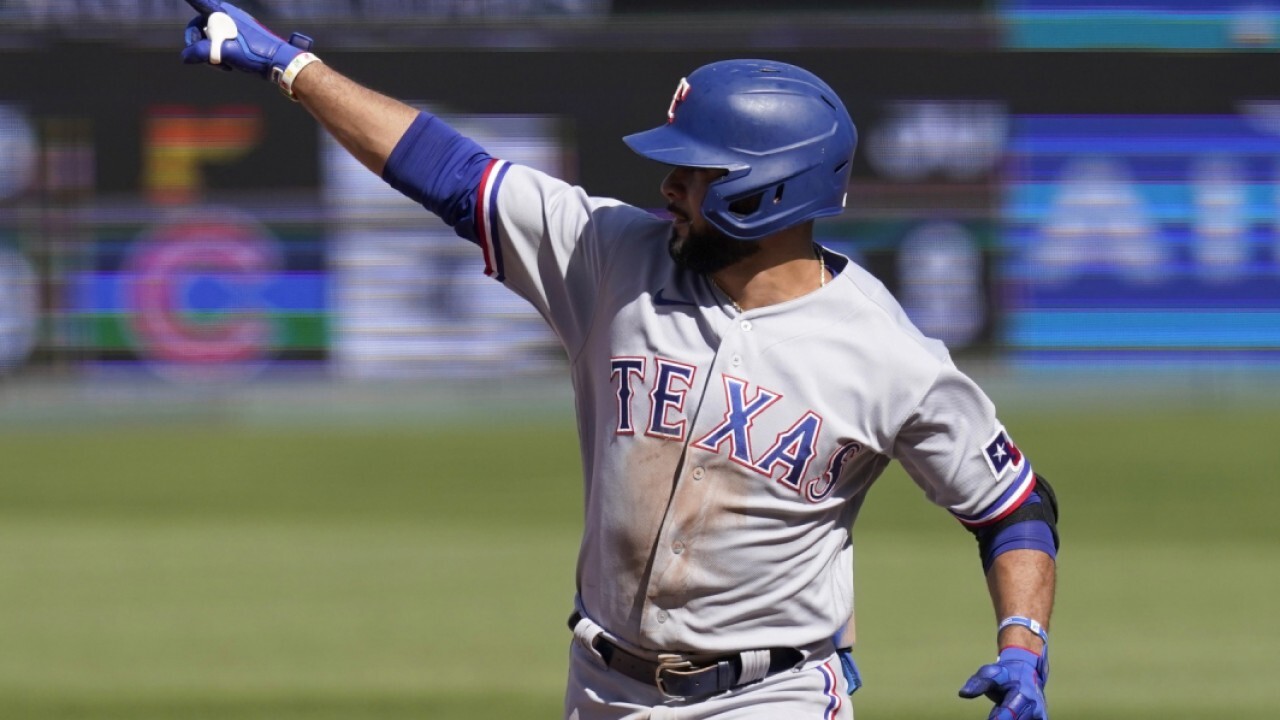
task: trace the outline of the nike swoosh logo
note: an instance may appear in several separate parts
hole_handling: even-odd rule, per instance
[[[682,306],[697,307],[696,303],[680,299],[664,297],[665,288],[658,291],[653,297],[653,302],[655,306]]]

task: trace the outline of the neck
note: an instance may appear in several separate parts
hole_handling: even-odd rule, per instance
[[[761,240],[761,251],[709,276],[715,284],[741,312],[791,300],[819,289],[829,278],[812,240],[811,226],[803,225]]]

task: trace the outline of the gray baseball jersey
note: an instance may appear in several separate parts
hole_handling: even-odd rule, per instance
[[[680,269],[666,253],[670,224],[636,207],[586,195],[581,189],[529,169],[494,160],[481,183],[475,226],[488,272],[533,304],[558,335],[571,364],[585,485],[585,527],[577,570],[578,609],[624,643],[653,650],[716,653],[784,646],[825,654],[853,609],[852,546],[848,531],[873,480],[896,458],[931,500],[967,523],[986,523],[1020,502],[1035,486],[1030,464],[1009,440],[985,394],[953,365],[943,345],[920,335],[882,284],[846,258],[827,251],[826,260],[838,273],[824,288],[787,302],[740,313],[704,276]]]

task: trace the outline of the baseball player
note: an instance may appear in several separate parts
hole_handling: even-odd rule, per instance
[[[438,119],[354,83],[317,59],[306,36],[277,37],[240,9],[214,0],[188,0],[199,14],[187,28],[183,60],[255,73],[277,83],[371,171],[445,220],[480,249],[484,272],[531,303],[556,333],[567,354],[576,398],[585,491],[585,525],[579,560],[565,717],[577,720],[744,718],[852,719],[849,695],[858,682],[843,634],[854,610],[850,528],[874,479],[896,458],[925,493],[976,535],[995,611],[998,656],[964,683],[959,695],[991,699],[990,719],[1048,719],[1044,697],[1057,542],[1055,495],[998,421],[991,401],[952,363],[944,346],[919,334],[883,286],[855,263],[814,243],[813,220],[841,213],[857,130],[837,95],[815,75],[785,63],[734,59],[703,66],[681,80],[658,128],[623,138],[636,153],[672,168],[660,187],[670,221],[495,157]]]

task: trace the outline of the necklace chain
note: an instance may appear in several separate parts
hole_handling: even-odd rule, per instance
[[[815,254],[815,258],[818,262],[820,280],[819,289],[824,288],[826,284],[826,267],[822,257],[820,248],[815,244],[814,248]],[[708,275],[708,277],[718,290],[728,298],[732,306],[737,313],[741,314],[745,312],[739,304],[712,276]]]

